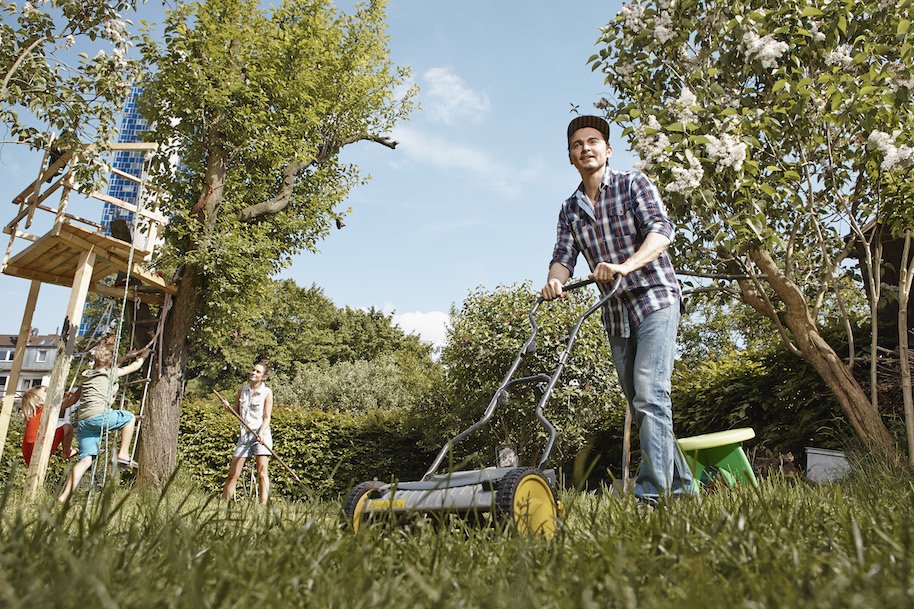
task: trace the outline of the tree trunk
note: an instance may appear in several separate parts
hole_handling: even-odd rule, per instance
[[[880,459],[893,465],[898,463],[898,454],[895,442],[879,413],[844,362],[821,335],[809,313],[809,307],[800,289],[783,274],[768,251],[753,249],[748,254],[766,276],[767,280],[786,307],[784,321],[793,334],[805,360],[811,364],[837,399],[858,436],[867,448]]]
[[[167,319],[160,349],[164,349],[161,375],[153,379],[151,384],[146,415],[143,422],[143,431],[140,443],[138,485],[161,490],[177,465],[177,445],[184,384],[188,353],[188,337],[195,321],[204,287],[204,277],[201,270],[194,263],[187,263],[176,294],[173,307]],[[191,213],[202,221],[202,235],[190,243],[187,252],[194,251],[214,232],[216,218],[223,198],[227,161],[227,156],[217,135],[221,121],[215,120],[208,144],[207,170],[200,196]]]
[[[162,488],[172,474],[177,464],[177,444],[188,349],[188,337],[198,309],[200,294],[201,278],[197,269],[188,266],[175,296],[174,305],[166,321],[162,339],[163,357],[161,375],[153,378],[151,383],[146,411],[143,422],[138,461],[141,465],[138,475],[138,485],[150,488]]]

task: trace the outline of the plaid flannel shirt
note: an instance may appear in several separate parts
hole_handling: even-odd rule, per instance
[[[559,213],[556,242],[551,263],[560,263],[573,273],[578,255],[582,252],[591,270],[601,261],[620,265],[638,250],[648,233],[657,232],[672,241],[674,237],[674,228],[664,209],[659,192],[652,182],[642,173],[615,171],[606,167],[594,207],[587,197],[582,183],[571,197],[564,202]],[[607,333],[612,336],[629,337],[631,323],[637,327],[649,313],[680,303],[680,287],[668,254],[664,251],[659,258],[623,278],[619,293],[608,301],[602,313],[602,320]],[[604,293],[611,284],[597,284]]]

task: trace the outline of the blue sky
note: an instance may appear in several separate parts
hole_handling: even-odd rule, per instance
[[[391,55],[396,64],[412,66],[421,106],[391,134],[401,144],[394,151],[376,144],[360,143],[344,149],[343,160],[358,164],[372,181],[352,192],[348,203],[353,209],[343,230],[334,230],[316,254],[302,254],[280,275],[305,286],[316,284],[339,306],[374,307],[393,313],[404,328],[440,342],[447,313],[477,285],[488,288],[530,280],[538,287],[546,277],[559,205],[580,182],[565,153],[565,130],[574,103],[582,113],[593,113],[593,103],[608,93],[599,73],[592,73],[585,60],[594,52],[599,28],[612,19],[621,4],[618,0],[580,0],[571,4],[542,0],[462,0],[458,3],[433,0],[391,0],[388,9]],[[37,172],[37,157],[7,145],[0,152],[0,198],[9,202]],[[27,280],[1,275],[0,291],[5,313],[0,333],[17,333],[29,285]],[[62,322],[69,290],[45,285],[33,323],[42,333],[54,331]],[[635,160],[615,131],[613,166],[628,169]],[[139,19],[161,20],[161,6],[153,2],[139,9]],[[7,203],[4,225],[16,209]],[[341,10],[350,10],[354,2],[339,1]]]

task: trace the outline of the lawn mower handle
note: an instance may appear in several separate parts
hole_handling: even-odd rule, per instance
[[[623,279],[622,275],[617,275],[611,288],[579,318],[568,335],[565,348],[559,358],[559,363],[551,375],[542,374],[511,380],[526,355],[535,351],[535,339],[539,328],[534,316],[541,304],[546,301],[540,295],[527,315],[533,331],[523,345],[505,377],[490,402],[482,418],[471,426],[457,435],[445,444],[424,476],[422,480],[430,480],[440,466],[444,459],[457,443],[487,424],[492,417],[497,406],[505,403],[499,399],[506,394],[507,387],[530,382],[537,382],[546,385],[536,408],[536,416],[549,434],[549,439],[538,463],[540,468],[548,459],[556,438],[556,430],[543,414],[543,408],[551,396],[554,387],[565,365],[583,322],[592,314],[603,306],[618,290]],[[595,283],[591,278],[564,286],[563,291],[571,291]]]

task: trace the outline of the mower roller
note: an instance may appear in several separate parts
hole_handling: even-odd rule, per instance
[[[507,519],[521,534],[534,533],[550,538],[555,534],[559,507],[556,497],[556,475],[554,469],[545,469],[556,438],[556,429],[544,414],[544,409],[563,370],[584,321],[607,302],[619,288],[622,277],[617,277],[613,285],[585,312],[579,317],[566,338],[566,345],[552,374],[545,373],[513,379],[524,357],[535,352],[538,325],[534,316],[545,299],[538,297],[528,314],[532,330],[487,407],[481,419],[449,440],[442,448],[421,480],[386,483],[375,481],[362,482],[351,489],[344,506],[345,513],[356,532],[364,520],[377,516],[395,516],[449,514],[468,516],[492,512],[495,516]],[[532,383],[542,392],[534,413],[548,434],[546,445],[535,467],[508,466],[436,473],[458,443],[488,424],[497,407],[507,405],[509,388]],[[585,280],[564,286],[563,291],[569,292],[591,284],[594,280]]]

